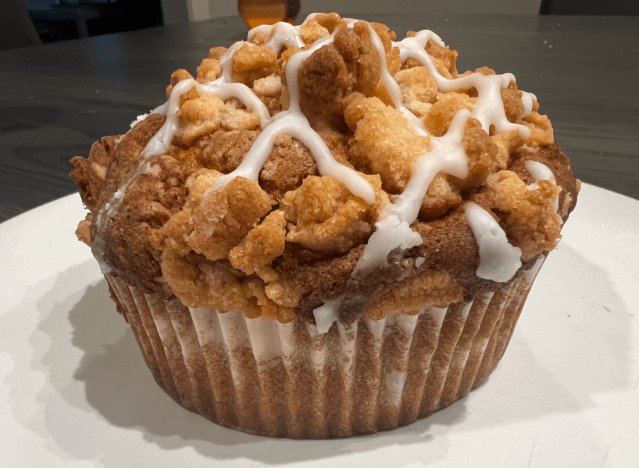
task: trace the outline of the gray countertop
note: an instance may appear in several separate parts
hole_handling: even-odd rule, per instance
[[[68,176],[71,167],[67,160],[77,155],[87,156],[91,144],[101,136],[124,133],[136,116],[162,104],[170,75],[176,68],[185,68],[193,73],[210,47],[230,44],[246,37],[246,28],[238,16],[203,22],[157,28],[0,52],[0,221],[75,191],[75,185]],[[572,159],[575,172],[582,181],[639,199],[639,95],[636,90],[639,78],[639,17],[466,15],[364,15],[365,19],[384,22],[402,38],[407,30],[431,29],[459,53],[458,67],[460,71],[488,65],[499,73],[510,72],[516,76],[519,87],[536,95],[541,105],[540,112],[549,116],[553,124],[556,139]]]

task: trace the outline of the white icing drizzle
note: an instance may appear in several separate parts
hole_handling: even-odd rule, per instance
[[[464,203],[465,217],[478,244],[480,259],[479,267],[477,268],[476,275],[481,278],[488,279],[498,282],[508,282],[521,267],[521,250],[509,243],[505,233],[494,218],[480,206],[473,202]]]
[[[422,156],[413,168],[410,180],[405,190],[394,203],[388,206],[376,224],[376,230],[369,240],[355,268],[354,275],[360,274],[378,265],[386,266],[388,254],[397,249],[403,250],[421,244],[421,237],[410,229],[409,225],[416,220],[420,206],[430,184],[439,171],[461,178],[467,176],[467,160],[461,143],[466,123],[471,114],[463,108],[455,116],[449,127],[447,134],[440,138],[433,138],[433,146],[431,151]],[[496,75],[485,75],[475,73],[456,79],[447,79],[440,74],[425,48],[428,41],[432,40],[444,47],[443,41],[431,31],[421,31],[415,36],[393,44],[399,48],[401,61],[414,58],[427,68],[438,84],[438,89],[443,92],[450,92],[473,87],[477,90],[478,98],[472,113],[473,117],[479,120],[484,130],[489,133],[491,124],[497,133],[513,130],[517,130],[522,138],[527,139],[531,132],[526,126],[511,123],[507,120],[501,96],[501,89],[516,79],[512,74]],[[383,45],[374,30],[369,26],[382,66],[381,78],[396,108],[403,110],[399,88],[388,72]],[[509,245],[506,241],[498,258],[509,258]],[[532,95],[527,94],[523,97],[530,102],[524,102],[525,109],[532,108]],[[416,133],[420,133],[420,128],[414,124]]]
[[[295,114],[290,114],[277,120],[263,131],[258,137],[240,165],[233,172],[218,177],[210,187],[205,191],[204,197],[205,201],[209,194],[215,191],[223,189],[228,183],[236,177],[241,176],[251,180],[257,180],[262,167],[270,155],[276,136],[287,133],[301,141],[311,152],[321,175],[330,175],[341,181],[353,194],[362,198],[370,205],[375,201],[375,192],[371,185],[355,171],[337,162],[321,137],[313,131],[305,117]]]
[[[186,79],[176,84],[171,93],[166,114],[167,118],[160,130],[156,133],[142,152],[141,156],[148,157],[162,155],[169,151],[172,139],[179,127],[179,120],[178,116],[180,104],[180,97],[194,87],[200,95],[213,95],[223,100],[237,98],[251,111],[260,116],[262,129],[268,126],[272,119],[267,109],[260,99],[245,85],[240,83],[228,83],[218,80],[203,85],[192,79]]]
[[[539,186],[535,183],[539,180],[547,180],[551,181],[555,184],[555,179],[554,175],[550,169],[545,165],[537,161],[531,160],[525,161],[525,166],[526,170],[530,173],[534,180],[534,183],[527,186],[528,190],[536,190]],[[558,209],[558,196],[553,202],[553,206],[556,212]]]
[[[221,72],[220,77],[216,81],[224,83],[228,83],[232,82],[232,73],[233,61],[232,59],[235,52],[248,43],[245,41],[238,41],[230,46],[228,50],[225,53],[220,59],[218,64],[220,68]]]
[[[265,44],[267,46],[272,49],[277,53],[281,50],[283,46],[290,47],[297,47],[302,48],[306,45],[299,35],[299,25],[297,27],[285,22],[280,22],[273,25],[260,25],[250,30],[247,37],[248,41],[252,41],[255,35],[258,33],[270,34],[271,36]]]
[[[131,130],[133,128],[139,123],[145,119],[149,114],[147,113],[140,115],[139,115],[130,125]]]
[[[530,129],[524,125],[516,124],[509,122],[506,116],[501,95],[501,87],[507,87],[510,82],[515,80],[515,76],[509,73],[498,75],[485,75],[476,72],[466,76],[454,79],[449,79],[441,75],[425,48],[429,40],[433,40],[443,47],[445,45],[438,36],[430,31],[421,31],[415,36],[393,44],[399,48],[402,62],[410,58],[416,59],[429,70],[432,77],[436,80],[439,91],[446,93],[463,89],[476,88],[478,95],[472,114],[473,117],[480,121],[483,130],[490,134],[490,127],[494,124],[495,132],[500,133],[513,130],[518,131],[522,139],[528,139],[531,133]],[[529,106],[532,110],[532,101]],[[523,106],[526,108],[527,100]]]
[[[525,92],[522,91],[522,102],[524,106],[524,111],[521,118],[525,118],[529,116],[532,111],[533,107],[533,104],[537,99],[535,95],[531,93]]]
[[[165,103],[159,106],[150,112],[152,113],[164,115],[166,115],[166,114],[168,110],[169,101],[167,100]]]
[[[537,161],[531,160],[525,161],[525,166],[526,170],[530,173],[533,178],[535,182],[539,180],[550,180],[554,179],[554,175],[552,171],[544,164]]]
[[[220,190],[236,177],[241,176],[251,180],[257,180],[262,167],[270,155],[275,139],[279,135],[287,133],[301,141],[310,151],[316,162],[320,174],[333,176],[346,186],[353,194],[362,198],[370,205],[375,201],[375,193],[371,184],[355,171],[337,162],[331,152],[317,132],[313,130],[300,108],[299,103],[298,70],[302,63],[314,52],[325,45],[333,41],[334,33],[317,41],[309,48],[293,55],[287,63],[286,72],[290,102],[288,110],[277,115],[274,122],[264,129],[238,167],[230,173],[219,177],[214,182],[204,193],[204,201],[212,191]]]
[[[448,131],[444,136],[432,138],[432,149],[421,157],[412,169],[412,175],[405,189],[392,206],[394,212],[410,223],[414,222],[417,218],[422,201],[434,177],[441,172],[463,179],[468,176],[467,159],[462,143],[463,134],[467,122],[470,117],[470,112],[462,108],[455,116],[450,124]]]
[[[171,142],[179,126],[178,114],[180,105],[180,97],[194,87],[201,94],[214,95],[221,99],[237,98],[250,110],[260,115],[262,132],[237,169],[231,173],[218,178],[215,184],[208,188],[204,198],[213,190],[218,190],[222,188],[235,177],[241,175],[252,180],[257,180],[262,166],[270,154],[275,139],[279,134],[288,133],[297,138],[308,147],[316,161],[320,174],[333,176],[342,182],[354,195],[359,196],[371,205],[375,199],[375,193],[373,187],[355,171],[337,162],[320,136],[313,130],[299,107],[299,93],[297,79],[297,72],[304,60],[319,48],[333,40],[334,34],[316,41],[311,47],[292,56],[287,65],[287,76],[291,101],[288,111],[280,113],[274,120],[262,102],[245,84],[232,82],[232,55],[247,42],[234,43],[221,58],[219,62],[221,74],[217,80],[202,85],[193,79],[182,80],[174,86],[168,101],[152,112],[166,115],[166,121],[141,153],[142,158],[136,165],[131,174],[96,217],[97,228],[92,251],[104,270],[108,268],[102,258],[104,245],[102,234],[109,219],[113,217],[121,205],[126,190],[138,176],[149,171],[151,166],[148,161],[151,157],[165,154],[169,150]],[[299,29],[284,22],[277,25],[267,27],[276,29],[266,45],[278,52],[282,45],[305,45],[299,36]],[[251,38],[256,33],[248,33]]]
[[[327,333],[334,322],[337,321],[337,310],[343,299],[343,295],[333,300],[325,300],[323,305],[313,310],[316,326],[319,334]]]
[[[395,108],[399,110],[403,107],[401,103],[401,92],[397,83],[390,74],[387,64],[386,53],[381,40],[369,23],[368,27],[371,39],[376,49],[380,63],[380,78],[384,85],[388,93]]]
[[[278,53],[284,47],[294,46],[305,49],[291,56],[287,64],[286,73],[290,102],[288,110],[271,117],[260,99],[245,85],[232,82],[232,56],[247,42],[240,41],[231,46],[219,61],[221,75],[217,80],[202,85],[192,79],[180,81],[173,89],[168,101],[151,112],[166,115],[166,122],[148,144],[132,173],[96,217],[97,231],[93,251],[100,264],[106,266],[102,258],[103,247],[101,235],[106,223],[117,211],[127,188],[137,176],[151,170],[150,158],[167,152],[179,126],[178,117],[180,96],[195,86],[199,94],[211,94],[223,99],[237,98],[250,110],[260,115],[262,131],[238,168],[229,174],[221,176],[207,190],[204,197],[213,190],[220,190],[237,175],[257,181],[261,169],[270,154],[276,137],[287,132],[307,146],[315,160],[320,174],[334,176],[355,195],[372,204],[375,199],[374,189],[359,173],[337,162],[319,134],[313,130],[299,107],[298,68],[310,55],[321,47],[332,42],[335,33],[320,39],[306,49],[299,33],[301,27],[282,22],[272,26],[260,26],[248,32],[248,41],[252,40],[257,33],[269,34],[266,46]],[[422,244],[421,236],[409,227],[417,218],[421,204],[433,179],[441,172],[460,178],[467,177],[467,159],[461,143],[465,126],[471,116],[478,119],[486,133],[493,128],[497,133],[516,130],[524,140],[531,136],[528,127],[507,121],[500,91],[516,78],[511,74],[487,75],[475,73],[456,79],[448,79],[441,75],[424,48],[430,39],[444,47],[443,41],[431,31],[422,31],[413,37],[392,44],[399,49],[402,62],[413,57],[427,68],[436,81],[440,92],[448,92],[475,87],[478,97],[472,112],[462,108],[455,116],[445,136],[432,138],[432,149],[420,157],[412,169],[411,177],[404,191],[392,204],[388,205],[376,223],[376,230],[369,240],[353,274],[365,272],[376,265],[387,265],[388,254],[396,249],[401,251]],[[465,203],[465,214],[479,245],[481,262],[476,275],[498,281],[508,281],[520,266],[521,251],[509,244],[503,231],[490,215],[474,203]],[[429,135],[423,122],[401,103],[401,89],[389,72],[382,42],[369,23],[370,36],[379,56],[382,81],[395,108],[405,116],[419,136]],[[326,333],[337,317],[337,311],[342,301],[342,297],[325,301],[314,313],[319,333]],[[524,117],[531,112],[536,96],[523,92]],[[348,27],[352,27],[357,20],[345,19]],[[315,14],[310,14],[305,21],[315,18]],[[420,257],[418,267],[426,260]]]
[[[387,205],[380,219],[376,224],[376,230],[369,239],[364,251],[360,257],[353,273],[357,276],[366,273],[376,266],[387,266],[389,253],[398,249],[402,251],[421,244],[422,240],[421,236],[409,227],[417,218],[422,201],[432,181],[440,171],[462,179],[468,175],[467,158],[461,143],[465,126],[470,116],[470,112],[462,108],[455,116],[449,127],[448,131],[444,136],[433,138],[431,150],[423,155],[413,167],[411,177],[405,189],[392,204]]]
[[[368,27],[373,44],[377,51],[380,62],[380,78],[384,85],[395,108],[401,111],[406,118],[410,121],[417,134],[424,136],[428,134],[423,122],[401,103],[401,91],[398,84],[390,74],[387,64],[386,53],[382,41],[372,27],[368,23]]]
[[[193,88],[195,80],[189,79],[177,83],[173,88],[168,101],[168,105],[166,111],[166,121],[157,133],[151,139],[147,145],[141,153],[142,156],[151,156],[163,154],[169,149],[173,137],[179,126],[178,114],[181,95]]]

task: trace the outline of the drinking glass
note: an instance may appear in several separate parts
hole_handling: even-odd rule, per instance
[[[271,25],[281,21],[284,21],[293,24],[300,10],[300,0],[238,0],[238,12],[250,29],[263,24]]]

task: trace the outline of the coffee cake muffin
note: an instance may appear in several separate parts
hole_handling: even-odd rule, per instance
[[[283,23],[251,29],[247,41],[211,49],[194,76],[182,69],[172,74],[165,104],[136,120],[126,135],[104,137],[92,147],[88,158],[73,157],[73,177],[89,212],[76,231],[100,263],[118,310],[130,325],[147,364],[158,384],[179,404],[220,424],[261,435],[300,438],[345,437],[406,425],[454,402],[485,380],[502,358],[537,271],[559,240],[561,227],[576,204],[579,183],[534,95],[519,90],[512,74],[498,74],[486,67],[459,74],[455,52],[431,31],[410,32],[401,42],[385,25],[343,18],[334,13],[310,15],[299,27]]]

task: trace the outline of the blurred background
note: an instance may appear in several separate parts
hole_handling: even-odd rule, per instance
[[[194,71],[211,45],[227,45],[246,37],[246,29],[238,14],[238,0],[0,0],[0,207],[0,221],[76,190],[68,176],[70,157],[85,153],[92,143],[107,132],[126,131],[132,118],[148,111],[150,103],[160,104],[169,76],[179,65]],[[639,199],[638,137],[635,127],[639,104],[635,81],[639,74],[637,22],[636,18],[604,16],[544,17],[539,13],[598,14],[639,14],[639,0],[290,0],[300,4],[297,25],[313,11],[336,11],[350,17],[386,18],[401,37],[406,31],[402,26],[406,17],[420,18],[415,24],[427,24],[464,52],[459,68],[471,70],[486,63],[499,72],[507,70],[520,78],[521,88],[533,90],[543,103],[543,112],[552,116],[554,127],[581,180]],[[140,30],[122,35],[118,32]],[[288,11],[280,5],[280,13]]]
[[[0,19],[0,35],[11,36],[0,39],[0,49],[43,43],[47,43],[145,28],[184,23],[238,15],[237,1],[230,0],[1,0],[6,6],[4,19]],[[297,20],[301,21],[310,13],[316,11],[337,11],[341,13],[392,13],[429,12],[435,14],[552,14],[638,14],[639,2],[635,0],[600,1],[590,0],[428,0],[366,0],[302,0]],[[29,17],[33,25],[24,26],[18,31],[18,23],[29,23]]]

